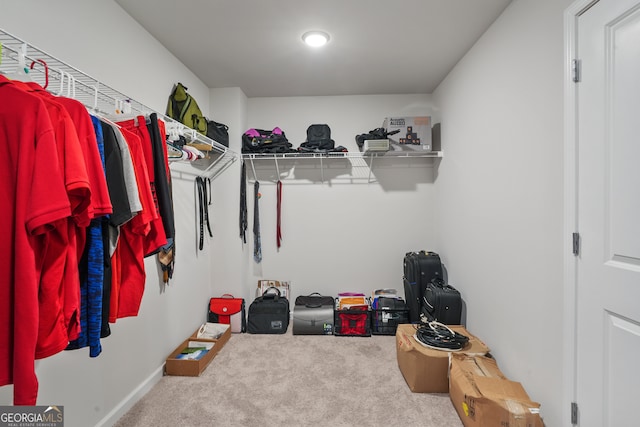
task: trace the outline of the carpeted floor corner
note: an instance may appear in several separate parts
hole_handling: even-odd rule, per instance
[[[225,426],[315,426],[389,426],[458,427],[462,424],[447,394],[423,394],[410,391],[397,365],[395,336],[352,337],[292,335],[290,328],[285,335],[234,334],[199,377],[166,376],[126,414],[116,423],[116,427],[151,426],[193,427],[218,425]]]

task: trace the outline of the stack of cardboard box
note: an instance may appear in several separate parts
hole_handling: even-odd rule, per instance
[[[451,352],[425,347],[416,340],[416,324],[403,324],[398,326],[396,333],[397,358],[399,367],[409,387],[413,392],[432,393],[449,393],[452,403],[465,427],[501,426],[518,427],[543,427],[539,404],[531,400],[520,383],[511,381],[500,371],[495,360],[489,356],[489,347],[462,326],[448,326],[454,331],[470,338],[467,344],[461,351]]]

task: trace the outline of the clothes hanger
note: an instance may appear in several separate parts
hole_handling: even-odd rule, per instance
[[[60,82],[59,90],[56,92],[54,92],[54,95],[57,96],[61,96],[64,90],[64,82],[66,73],[60,69],[52,69],[61,75],[59,80]]]
[[[137,112],[133,111],[131,101],[130,99],[114,99],[114,107],[113,111],[107,114],[107,119],[117,123],[130,120],[134,120],[136,126],[146,125],[151,123],[151,121],[147,114],[143,114],[142,112]],[[144,116],[145,120],[144,123],[139,123],[140,116]]]
[[[29,69],[26,65],[27,45],[28,44],[24,43],[21,48],[21,50],[17,52],[17,58],[18,64],[16,69],[3,75],[10,80],[17,80],[25,82],[32,82],[33,80],[29,73]]]
[[[100,88],[99,87],[99,81],[93,86],[90,87],[94,90],[93,96],[93,105],[90,106],[85,104],[85,106],[90,114],[95,116],[103,121],[107,122],[113,126],[117,126],[114,122],[112,112],[101,110],[98,105]],[[71,78],[73,77],[69,74],[64,72],[60,72],[63,74],[68,76]],[[61,93],[62,91],[62,85],[61,87]]]
[[[65,73],[67,77],[68,81],[67,90],[67,97],[75,99],[76,97],[76,80],[74,76],[69,73]]]
[[[33,70],[36,63],[37,62],[43,65],[44,67],[45,80],[45,84],[43,85],[43,89],[47,89],[49,82],[49,69],[47,64],[44,60],[40,59],[38,59],[31,62],[30,69]]]
[[[183,160],[188,158],[188,154],[184,151],[170,143],[166,143],[167,149],[168,159],[171,160]]]

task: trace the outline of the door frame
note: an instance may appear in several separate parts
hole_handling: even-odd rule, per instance
[[[578,59],[577,54],[578,43],[577,34],[579,16],[600,0],[576,0],[565,10],[564,17],[564,159],[564,237],[563,252],[564,256],[563,317],[563,375],[562,380],[563,386],[562,421],[563,425],[571,426],[571,403],[576,402],[577,396],[577,300],[578,280],[577,273],[579,256],[573,256],[573,242],[572,233],[579,232],[578,215],[578,135],[577,130],[578,124],[577,103],[578,83],[573,82],[573,60]]]

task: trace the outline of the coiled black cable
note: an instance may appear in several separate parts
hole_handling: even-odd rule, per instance
[[[432,321],[430,322],[421,324],[416,326],[416,331],[415,338],[417,342],[426,347],[448,351],[458,351],[465,347],[469,340],[467,336],[454,331],[447,326],[437,321]]]

